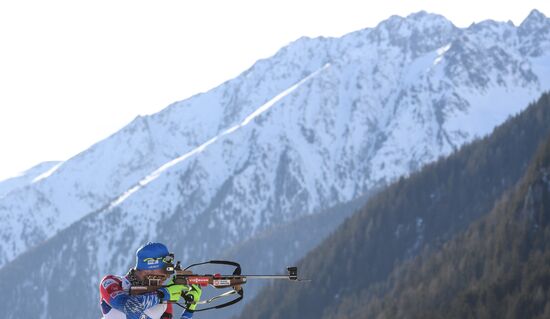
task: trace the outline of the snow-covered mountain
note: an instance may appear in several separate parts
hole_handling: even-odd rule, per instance
[[[71,296],[73,283],[83,286],[87,292],[78,307],[90,307],[90,317],[95,317],[95,287],[101,274],[115,271],[122,272],[131,265],[132,253],[141,243],[152,239],[165,241],[186,261],[196,261],[222,255],[230,248],[272,227],[353,200],[454,150],[463,144],[487,133],[550,88],[550,19],[534,10],[521,25],[487,21],[463,29],[457,28],[442,16],[420,12],[404,18],[395,15],[374,28],[361,30],[339,38],[302,38],[281,49],[275,56],[258,62],[238,77],[208,92],[171,105],[155,115],[137,118],[123,129],[59,166],[51,175],[27,187],[10,192],[0,202],[0,276],[25,281],[43,289],[64,279],[54,294],[46,294],[35,306],[49,318],[54,314],[48,311],[64,304],[62,296]],[[42,267],[24,271],[26,277],[18,275],[19,266],[39,261]],[[28,307],[13,313],[13,318],[33,309]],[[0,301],[0,305],[18,302],[10,297]],[[77,274],[72,270],[79,265],[85,265]],[[75,274],[69,279],[58,274]]]
[[[14,190],[22,188],[26,186],[34,183],[40,180],[49,176],[56,168],[56,167],[62,163],[58,161],[47,161],[34,166],[31,168],[20,173],[16,176],[5,179],[0,181],[0,198],[4,197],[7,194]]]

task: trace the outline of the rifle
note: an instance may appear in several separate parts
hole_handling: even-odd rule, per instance
[[[241,265],[233,261],[214,260],[193,264],[182,269],[180,260],[174,266],[173,261],[173,254],[169,254],[168,263],[166,269],[167,273],[173,277],[173,283],[183,285],[199,285],[202,287],[211,286],[218,289],[231,288],[231,289],[221,294],[211,298],[197,302],[198,305],[202,305],[209,304],[216,300],[236,294],[238,297],[228,302],[218,305],[201,309],[196,309],[195,312],[213,309],[220,309],[240,302],[244,297],[244,290],[241,286],[247,283],[249,279],[277,279],[275,280],[285,279],[297,282],[306,281],[310,280],[298,279],[298,267],[287,267],[287,275],[241,275]],[[235,267],[231,275],[212,274],[198,275],[189,270],[194,267],[208,264],[222,265]],[[144,286],[131,286],[129,292],[132,295],[136,295],[153,292],[164,287],[159,280],[155,283]],[[172,302],[185,309],[190,305],[188,300],[185,306],[177,302]]]

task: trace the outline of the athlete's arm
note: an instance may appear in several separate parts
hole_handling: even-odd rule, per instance
[[[122,281],[118,278],[114,276],[107,276],[101,281],[100,288],[101,297],[112,307],[127,314],[131,314],[133,315],[140,314],[144,311],[162,302],[156,293],[152,293],[140,295],[131,295],[126,291],[123,290],[122,285]]]

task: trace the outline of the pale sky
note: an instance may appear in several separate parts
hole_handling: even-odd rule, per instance
[[[70,0],[0,0],[0,181],[43,161],[68,159],[121,128],[137,116],[158,112],[171,103],[208,90],[238,75],[259,59],[269,57],[282,47],[302,36],[339,36],[375,25],[394,14],[403,16],[422,10],[443,15],[461,28],[483,20],[512,21],[517,25],[535,8],[550,16],[550,0],[503,1],[389,0],[380,1],[322,0],[265,0],[198,0],[194,1],[174,0],[96,0],[92,1]]]

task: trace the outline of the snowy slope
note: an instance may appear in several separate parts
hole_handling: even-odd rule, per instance
[[[163,165],[185,154],[211,138],[227,130],[238,119],[243,119],[254,112],[258,106],[265,103],[289,87],[295,84],[293,79],[298,78],[303,70],[291,66],[297,61],[288,57],[278,72],[270,74],[267,69],[272,65],[263,61],[259,62],[242,76],[223,85],[205,94],[195,96],[188,100],[171,105],[158,114],[148,117],[138,117],[125,128],[64,163],[48,178],[34,184],[31,188],[12,193],[0,200],[0,267],[20,253],[52,236],[57,232],[91,212],[99,210],[133,186],[139,181]],[[255,88],[258,81],[269,83],[261,88]],[[307,68],[307,63],[304,58],[303,64]]]
[[[535,61],[542,61],[549,56],[530,56],[522,53],[522,41],[515,52],[502,40],[510,29],[510,25],[491,26],[492,38],[487,35],[484,25],[463,30],[456,29],[443,17],[420,13],[405,19],[394,16],[373,30],[366,30],[349,36],[325,50],[326,54],[310,69],[292,82],[268,109],[263,105],[237,119],[239,126],[229,125],[226,132],[207,140],[193,155],[178,161],[139,191],[117,203],[117,210],[107,210],[107,214],[119,212],[138,217],[143,224],[133,221],[125,227],[137,231],[149,227],[143,239],[161,236],[158,227],[169,216],[178,220],[179,230],[185,233],[198,231],[219,233],[217,240],[205,240],[201,247],[181,247],[184,256],[203,256],[243,240],[247,236],[270,226],[353,199],[380,184],[392,180],[450,152],[466,142],[489,133],[495,126],[520,110],[550,85],[542,69],[534,69]],[[316,52],[324,41],[301,39],[294,45],[302,51]],[[534,13],[532,19],[539,19],[544,29],[548,29],[548,21]],[[362,46],[349,44],[365,38],[371,41]],[[145,213],[143,207],[151,207],[160,214]],[[393,81],[380,86],[378,77]],[[258,115],[253,121],[246,121],[252,115]],[[279,69],[278,63],[273,63],[274,71]],[[379,41],[384,45],[371,46]]]
[[[550,88],[550,20],[535,10],[520,26],[488,21],[461,30],[441,16],[421,12],[405,18],[393,16],[376,27],[355,32],[338,39],[302,38],[282,49],[273,57],[258,62],[238,77],[208,92],[174,104],[155,115],[137,118],[125,128],[64,163],[52,174],[29,187],[12,192],[0,200],[0,264],[8,270],[15,257],[46,240],[47,254],[36,248],[26,254],[59,271],[70,271],[71,265],[86,264],[77,278],[68,280],[67,287],[84,279],[89,292],[84,299],[95,306],[95,285],[100,275],[108,271],[122,272],[131,265],[130,252],[149,239],[165,240],[185,260],[197,261],[221,255],[231,247],[267,229],[354,199],[456,149],[461,145],[485,134]],[[45,290],[55,276],[43,268],[31,274]],[[48,295],[39,306],[45,308],[60,304],[64,284],[59,295]]]
[[[16,176],[0,181],[0,199],[9,193],[14,190],[19,189],[32,184],[42,179],[47,177],[53,173],[61,163],[57,161],[49,161],[38,164],[27,170],[20,173]]]

